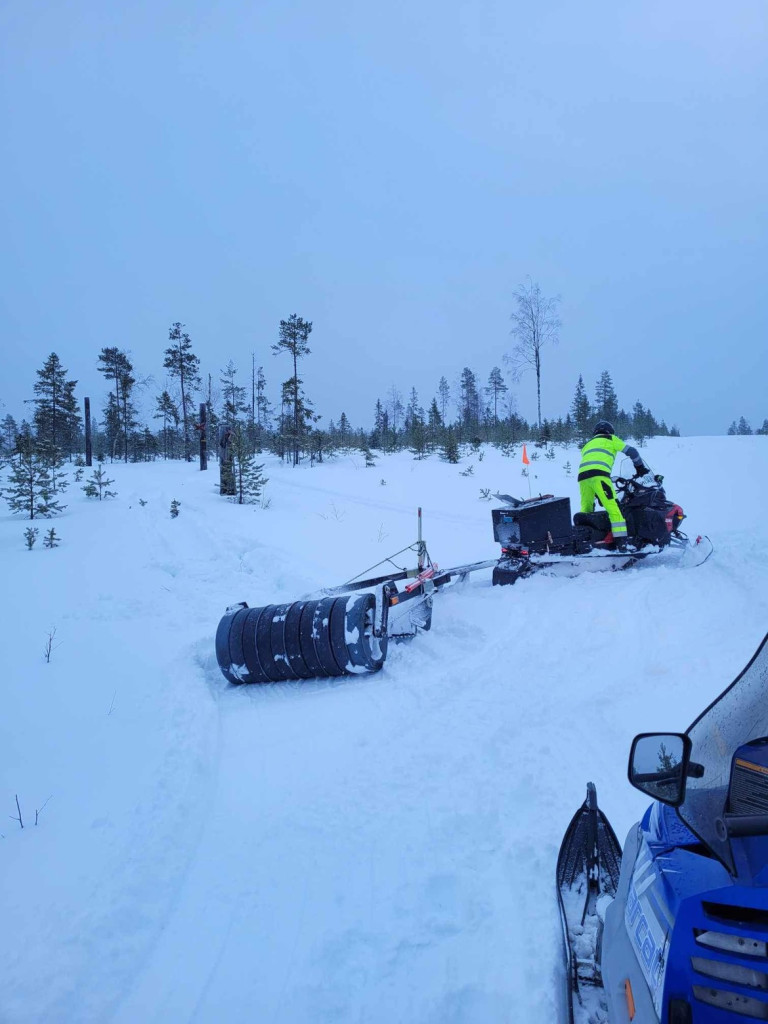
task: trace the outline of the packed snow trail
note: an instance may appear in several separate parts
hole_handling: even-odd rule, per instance
[[[23,551],[23,522],[0,519],[0,550],[9,574],[5,605],[6,711],[2,727],[3,798],[10,816],[15,792],[32,812],[51,794],[37,827],[3,826],[0,953],[8,967],[0,1007],[4,1022],[275,1022],[521,1022],[553,1024],[560,939],[553,869],[564,830],[591,779],[621,841],[646,804],[625,780],[629,742],[638,730],[684,728],[745,664],[768,624],[768,529],[763,520],[768,463],[766,438],[657,439],[643,451],[690,517],[684,526],[711,535],[717,551],[706,565],[688,571],[665,568],[565,579],[537,576],[507,588],[490,588],[488,572],[437,596],[432,631],[391,650],[378,676],[238,688],[227,685],[214,662],[213,634],[226,604],[283,602],[344,579],[415,538],[415,508],[422,504],[429,551],[441,566],[494,556],[489,503],[477,499],[480,487],[521,493],[520,465],[490,450],[467,479],[459,466],[392,455],[370,471],[353,458],[310,469],[267,464],[269,510],[234,507],[215,494],[215,475],[183,465],[110,466],[120,496],[99,506],[70,493],[70,509],[56,524],[65,544],[55,551]],[[576,483],[562,470],[569,451],[535,467],[534,490],[576,496]],[[726,461],[739,486],[715,497],[695,468]],[[61,644],[46,665],[40,651],[52,625]],[[178,520],[167,515],[173,497],[183,504]]]

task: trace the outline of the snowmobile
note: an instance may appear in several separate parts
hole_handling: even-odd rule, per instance
[[[622,852],[608,821],[599,809],[594,785],[588,784],[585,804],[578,810],[564,837],[557,863],[556,880],[563,929],[566,1009],[563,1018],[571,1024],[733,1024],[768,1020],[768,634],[750,661],[732,684],[682,733],[646,733],[636,736],[630,748],[628,782],[655,801],[629,833]]]
[[[501,544],[501,557],[493,573],[493,584],[508,585],[541,570],[553,574],[573,576],[585,571],[602,571],[628,568],[643,560],[673,554],[689,565],[701,564],[713,551],[709,538],[698,536],[692,541],[679,529],[685,516],[681,506],[667,499],[663,484],[663,477],[650,472],[640,477],[613,477],[618,503],[627,524],[627,541],[617,542],[612,533],[608,514],[604,511],[571,514],[569,499],[546,494],[525,501],[501,494],[494,495],[507,506],[492,511],[495,540]]]
[[[575,576],[584,571],[626,568],[671,549],[685,565],[700,565],[713,550],[707,538],[698,537],[692,544],[679,528],[684,516],[681,507],[667,500],[659,475],[645,481],[618,478],[616,484],[631,538],[625,551],[617,551],[606,512],[576,514],[571,522],[570,499],[544,495],[526,500],[496,494],[505,507],[491,509],[494,539],[502,545],[501,556],[441,570],[432,560],[422,537],[422,509],[418,509],[418,541],[373,566],[341,586],[331,587],[293,602],[250,608],[244,601],[228,607],[218,626],[215,643],[217,660],[225,679],[234,684],[305,680],[380,671],[386,659],[389,641],[402,642],[430,629],[434,595],[444,588],[466,580],[471,573],[492,568],[492,584],[508,584],[537,571]],[[416,567],[399,567],[394,560],[407,551],[416,553]],[[370,576],[370,571],[386,565],[386,574]]]

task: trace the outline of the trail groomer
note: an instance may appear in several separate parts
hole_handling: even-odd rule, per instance
[[[578,476],[582,513],[592,513],[595,499],[602,505],[609,517],[612,535],[617,547],[621,549],[626,545],[627,526],[619,507],[611,478],[611,472],[617,455],[623,453],[631,459],[638,477],[650,472],[636,449],[615,435],[613,424],[601,419],[595,426],[592,439],[582,447]]]

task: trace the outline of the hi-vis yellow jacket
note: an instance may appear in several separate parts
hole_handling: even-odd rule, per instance
[[[620,453],[626,454],[632,461],[638,472],[646,469],[645,465],[637,450],[615,435],[608,436],[602,435],[597,435],[587,442],[582,449],[578,475],[578,482],[599,476],[610,477],[616,456]]]

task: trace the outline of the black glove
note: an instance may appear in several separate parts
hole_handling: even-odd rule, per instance
[[[649,468],[642,463],[639,467],[635,466],[636,473],[636,477],[642,477],[646,475],[650,472]]]

